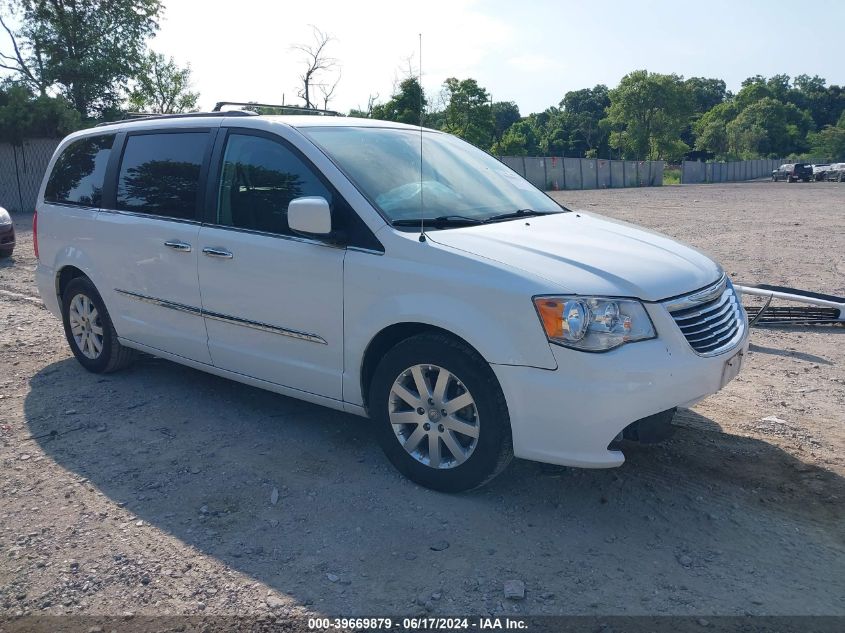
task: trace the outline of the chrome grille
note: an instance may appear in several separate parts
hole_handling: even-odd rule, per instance
[[[733,348],[741,339],[747,329],[747,319],[739,299],[729,279],[724,275],[717,283],[703,290],[665,302],[664,304],[694,351],[703,356],[713,356]]]

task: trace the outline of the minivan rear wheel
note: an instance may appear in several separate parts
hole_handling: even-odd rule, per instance
[[[445,492],[459,492],[483,485],[502,471],[513,457],[510,422],[504,395],[489,364],[467,345],[449,336],[431,333],[418,335],[401,342],[387,353],[376,368],[369,391],[370,414],[377,426],[377,436],[386,456],[401,473],[420,485]]]
[[[116,371],[128,365],[135,356],[135,351],[122,346],[119,342],[110,317],[102,299],[93,283],[86,277],[76,277],[67,284],[62,297],[62,314],[65,333],[72,352],[83,367],[94,373],[106,373]]]

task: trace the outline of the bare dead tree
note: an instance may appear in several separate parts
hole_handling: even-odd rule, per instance
[[[304,54],[305,70],[299,78],[303,86],[298,92],[298,97],[304,99],[306,108],[312,108],[316,106],[311,102],[312,88],[317,84],[315,80],[320,73],[336,68],[338,64],[337,60],[326,55],[326,46],[335,39],[311,24],[314,43],[310,44],[302,44],[291,47]]]
[[[368,98],[367,113],[368,117],[371,117],[375,104],[379,97],[379,92],[374,95],[370,95]]]
[[[0,50],[0,68],[12,71],[18,74],[25,83],[38,91],[42,96],[46,94],[47,85],[39,78],[44,75],[42,71],[36,75],[32,71],[24,58],[24,54],[22,49],[18,42],[17,38],[2,16],[0,16],[0,24],[8,36],[12,46],[13,54],[9,55]],[[32,50],[33,61],[43,72],[43,64],[41,52],[39,49]]]
[[[322,95],[323,99],[323,108],[328,110],[328,104],[330,100],[334,94],[343,74],[339,70],[335,81],[331,85],[331,87],[321,83],[317,85]]]
[[[401,65],[396,68],[394,72],[393,85],[393,94],[398,92],[402,82],[410,78],[418,78],[419,69],[414,64],[416,54],[412,52],[409,55],[401,57]]]

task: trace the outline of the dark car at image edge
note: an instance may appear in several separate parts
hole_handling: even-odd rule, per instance
[[[0,207],[0,258],[5,258],[11,256],[15,246],[15,229],[10,214],[2,207]]]

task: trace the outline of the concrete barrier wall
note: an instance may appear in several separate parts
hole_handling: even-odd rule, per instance
[[[499,158],[503,163],[524,177],[536,187],[546,190],[571,190],[650,186],[660,186],[663,182],[664,161],[630,161],[560,157],[513,157],[505,156]]]
[[[582,175],[582,189],[597,189],[597,161],[594,159],[578,159],[581,161]]]
[[[568,190],[648,186],[662,186],[664,161],[628,161],[555,157],[513,157],[505,156],[500,158],[503,163],[543,190]],[[48,163],[60,139],[27,139],[20,147],[0,142],[0,205],[11,210],[33,210],[38,192]]]
[[[785,159],[757,159],[745,161],[715,162],[683,161],[680,180],[683,184],[712,183],[742,181],[771,177],[771,172],[782,164],[789,162]]]
[[[597,188],[608,188],[612,186],[611,181],[612,175],[610,161],[608,160],[597,160]]]
[[[610,166],[610,182],[609,186],[615,188],[624,187],[624,161],[614,160],[616,161],[608,161]]]
[[[573,190],[571,189],[582,189],[582,185],[581,174],[582,172],[580,159],[574,158],[562,158],[565,176],[563,189]]]
[[[0,143],[0,206],[10,210],[34,210],[36,198],[48,163],[60,139],[26,139],[20,147],[5,143]]]
[[[564,180],[565,176],[563,159],[556,157],[547,158],[546,160],[547,171],[546,188],[553,190],[559,190],[564,188]]]
[[[662,186],[664,161],[630,161],[552,157],[504,157],[499,158],[503,163],[543,190],[570,190],[648,186]],[[47,164],[58,143],[59,139],[27,139],[20,147],[0,142],[0,206],[13,210],[32,210]],[[716,162],[683,161],[680,181],[685,184],[739,181],[770,177],[772,170],[787,161],[783,159],[760,159],[748,161]]]

